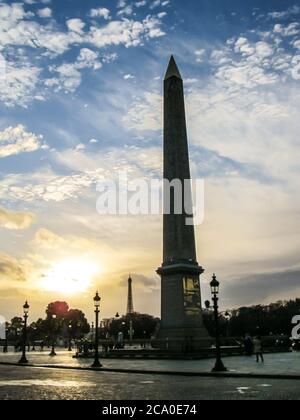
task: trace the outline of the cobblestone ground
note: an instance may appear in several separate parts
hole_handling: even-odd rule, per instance
[[[238,399],[247,400],[300,400],[299,382],[286,380],[282,381],[273,380],[205,378],[166,376],[143,374],[139,375],[133,374],[122,374],[98,372],[93,372],[40,368],[22,367],[0,366],[0,400],[21,400],[25,399],[38,400],[55,400],[59,399],[76,400],[178,400],[234,400]]]

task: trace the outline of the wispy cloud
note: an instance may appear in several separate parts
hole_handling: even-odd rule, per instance
[[[140,46],[152,39],[158,38],[166,34],[161,28],[162,18],[155,15],[147,15],[139,20],[135,19],[111,18],[110,11],[104,8],[92,9],[89,14],[91,22],[76,18],[66,20],[64,31],[56,21],[54,16],[49,22],[41,22],[37,21],[33,12],[26,11],[24,5],[20,3],[13,3],[12,5],[0,4],[0,48],[4,56],[15,49],[14,59],[21,53],[20,63],[12,62],[7,56],[7,76],[0,79],[0,101],[7,105],[19,105],[24,106],[36,99],[44,100],[45,94],[43,87],[44,82],[47,88],[62,89],[68,92],[73,92],[81,85],[81,70],[86,69],[99,70],[107,61],[103,55],[103,62],[98,58],[91,63],[91,55],[99,56],[98,50],[109,47],[123,46],[127,48]],[[54,65],[50,62],[56,57],[62,56],[71,49],[78,50],[78,47],[84,47],[80,51],[90,51],[88,59],[71,62],[66,62]],[[53,12],[49,7],[38,10],[38,15],[42,18],[50,18]],[[39,67],[25,62],[29,58],[39,62]],[[95,21],[96,17],[103,17],[104,23]],[[124,8],[122,15],[129,15]],[[108,56],[107,50],[104,55]],[[59,77],[55,74],[59,72]]]
[[[23,125],[18,125],[15,127],[7,127],[4,131],[0,132],[0,158],[3,158],[21,153],[28,152],[33,152],[39,149],[48,147],[42,143],[43,137],[27,131]]]
[[[11,285],[14,281],[21,282],[25,281],[26,279],[26,275],[22,266],[20,262],[8,255],[3,253],[0,253],[0,268],[1,282],[6,281]]]
[[[23,230],[28,228],[32,225],[35,220],[35,216],[33,213],[27,212],[17,212],[1,207],[0,208],[0,227],[12,230]]]

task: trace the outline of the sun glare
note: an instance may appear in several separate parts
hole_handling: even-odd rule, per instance
[[[48,291],[65,293],[69,293],[73,294],[86,291],[91,284],[93,276],[96,274],[97,269],[95,264],[90,261],[77,259],[68,259],[55,263],[46,274],[43,280],[42,285],[43,289]]]

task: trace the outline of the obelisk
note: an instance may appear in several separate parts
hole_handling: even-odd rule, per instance
[[[200,276],[205,270],[197,263],[194,224],[187,224],[187,218],[192,216],[186,213],[192,206],[191,182],[187,133],[185,110],[183,81],[173,55],[170,60],[164,81],[164,179],[171,183],[175,180],[180,181],[182,185],[182,194],[179,200],[186,203],[182,205],[183,210],[180,215],[176,209],[175,196],[178,204],[178,192],[176,196],[173,189],[164,188],[164,204],[165,208],[163,234],[163,264],[157,271],[161,278],[161,326],[159,337],[162,341],[168,342],[168,348],[184,349],[193,347],[195,349],[201,346],[201,341],[208,338],[208,334],[203,324],[201,303]]]

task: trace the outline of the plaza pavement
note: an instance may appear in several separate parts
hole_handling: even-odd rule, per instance
[[[271,376],[280,376],[284,375],[294,377],[300,377],[300,353],[294,352],[288,353],[266,354],[264,364],[261,363],[257,364],[254,356],[252,357],[241,356],[233,357],[226,357],[222,360],[228,369],[229,374],[236,375]],[[214,363],[214,359],[196,360],[156,360],[126,359],[102,359],[103,368],[110,370],[116,370],[137,371],[153,373],[157,372],[172,373],[203,374],[210,373]],[[75,368],[89,368],[92,362],[92,359],[75,359],[72,357],[73,353],[57,350],[57,356],[53,357],[49,357],[49,350],[44,350],[44,352],[31,352],[27,353],[28,360],[31,365],[64,367]],[[0,363],[17,363],[20,357],[20,353],[15,353],[11,351],[6,354],[0,353]]]
[[[285,380],[271,380],[227,378],[206,378],[166,375],[111,373],[105,372],[53,369],[30,367],[0,366],[0,400],[133,400],[170,400],[174,401],[203,400],[300,400],[299,381]]]
[[[300,400],[299,380],[275,379],[276,375],[296,375],[300,378],[300,353],[286,353],[265,355],[266,361],[264,365],[256,363],[255,358],[241,357],[232,357],[224,358],[224,363],[232,374],[241,373],[243,377],[209,377],[209,373],[213,365],[213,360],[182,361],[174,360],[128,360],[104,359],[102,362],[105,368],[115,370],[115,372],[107,371],[98,372],[79,369],[89,367],[92,360],[73,359],[71,353],[64,351],[59,351],[56,357],[49,357],[49,351],[28,353],[28,361],[35,366],[24,367],[12,365],[20,359],[20,354],[11,352],[7,354],[0,353],[0,400],[9,399],[39,399],[128,400],[147,400],[151,399],[162,400],[229,400],[246,399],[269,400]],[[121,372],[122,369],[140,371],[144,373],[137,373]],[[259,379],[259,375],[274,375],[274,378]],[[189,376],[189,374],[207,374],[207,377]],[[181,376],[171,374],[176,371]],[[52,365],[51,369],[44,366]],[[67,371],[61,367],[69,368]]]

